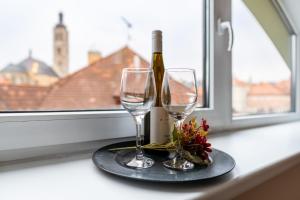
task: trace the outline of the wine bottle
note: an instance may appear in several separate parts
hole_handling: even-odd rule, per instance
[[[162,48],[162,31],[158,30],[152,31],[152,57],[151,66],[154,72],[156,87],[157,97],[154,106],[151,110],[150,115],[148,114],[145,119],[145,136],[144,143],[155,143],[162,144],[167,142],[169,138],[169,120],[168,113],[163,109],[161,99],[161,91],[164,72],[164,68]]]

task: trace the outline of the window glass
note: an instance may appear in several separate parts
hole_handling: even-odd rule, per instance
[[[0,111],[36,111],[59,110],[81,110],[120,109],[119,90],[122,67],[148,67],[151,59],[151,30],[159,29],[163,31],[163,46],[165,67],[184,67],[197,69],[197,74],[199,85],[199,103],[201,107],[203,92],[202,88],[203,54],[202,46],[203,30],[203,1],[195,0],[170,0],[166,1],[154,0],[150,1],[142,0],[113,0],[107,1],[101,0],[67,1],[54,0],[48,1],[28,0],[22,1],[16,0],[0,1],[0,25],[1,29],[0,36],[1,40],[0,51]]]
[[[234,116],[240,116],[261,114],[278,113],[288,112],[292,110],[291,101],[291,71],[292,66],[291,61],[291,38],[283,22],[271,1],[243,0],[232,1],[232,16],[233,28],[235,32],[235,39],[232,58],[233,83],[233,97],[232,108]]]

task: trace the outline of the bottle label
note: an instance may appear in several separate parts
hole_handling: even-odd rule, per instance
[[[163,144],[168,142],[170,138],[170,125],[168,113],[162,108],[164,107],[153,107],[151,111],[150,118],[150,143],[152,143]]]

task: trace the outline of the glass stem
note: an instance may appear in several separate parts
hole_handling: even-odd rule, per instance
[[[136,124],[136,159],[139,160],[143,160],[144,158],[142,146],[142,135],[143,137],[142,130],[143,130],[142,127],[142,123],[145,116],[144,115],[140,115],[138,116],[134,116],[134,117]]]
[[[181,142],[182,138],[182,134],[181,136],[182,131],[182,127],[184,120],[185,119],[179,119],[179,120],[177,119],[175,123],[177,131],[177,145],[176,152],[178,157],[179,155],[179,158],[183,158],[183,147]]]

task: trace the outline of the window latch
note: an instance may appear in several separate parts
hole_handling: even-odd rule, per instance
[[[232,50],[234,39],[233,29],[230,21],[221,21],[220,17],[217,21],[217,31],[218,35],[222,36],[223,35],[224,35],[226,30],[228,30],[228,42],[227,51],[232,51]]]

